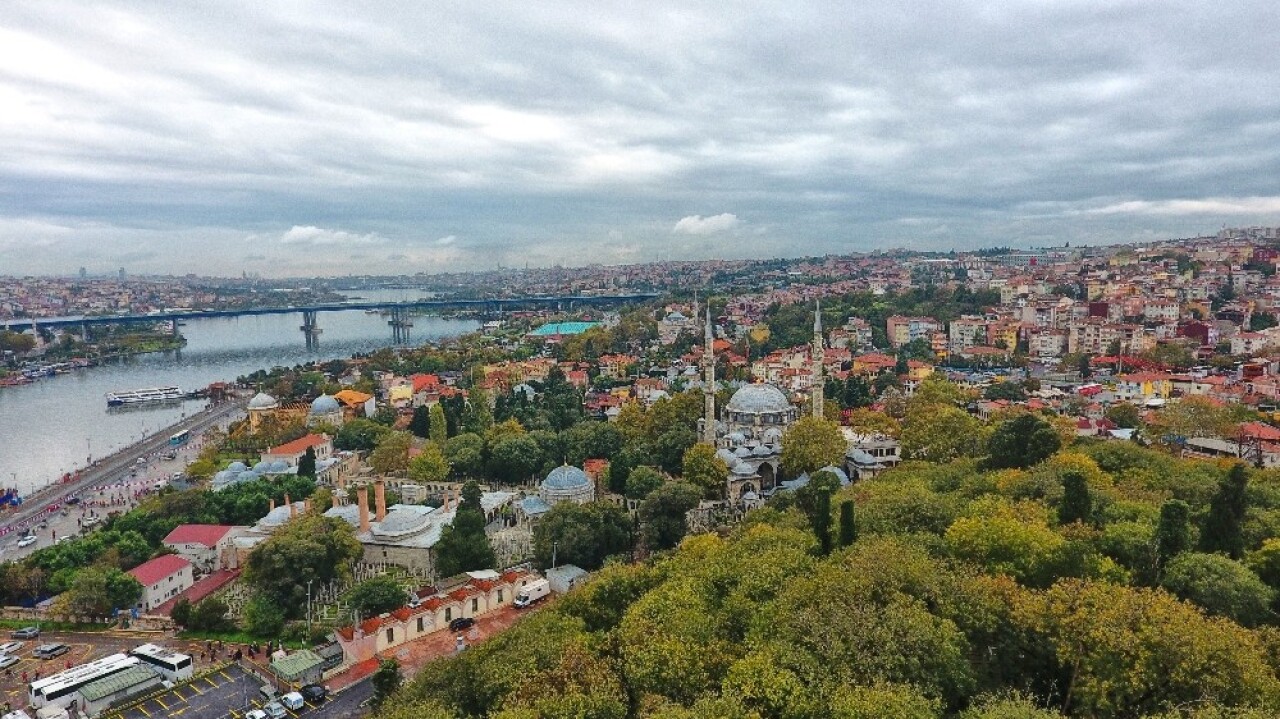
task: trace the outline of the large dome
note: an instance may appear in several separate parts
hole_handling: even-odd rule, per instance
[[[262,392],[258,392],[248,403],[248,409],[257,410],[261,410],[274,409],[278,407],[278,401],[272,396]]]
[[[315,415],[325,415],[337,412],[340,412],[340,406],[337,400],[331,396],[326,394],[322,394],[313,401],[311,405],[310,414]]]
[[[553,469],[542,483],[543,488],[554,489],[576,489],[591,484],[590,479],[581,468],[565,465]]]
[[[739,389],[732,397],[725,408],[729,411],[733,412],[759,414],[787,412],[792,408],[792,404],[781,390],[770,384],[750,384]]]

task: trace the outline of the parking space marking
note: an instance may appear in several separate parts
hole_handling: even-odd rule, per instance
[[[203,678],[209,683],[211,688],[217,688],[220,684],[215,683],[209,675]],[[227,681],[231,681],[231,678],[225,674],[226,673],[220,670],[219,672]]]
[[[232,681],[232,678],[227,674],[225,670],[218,670],[218,674],[228,681]]]
[[[166,712],[169,711],[169,707],[157,697],[158,698],[155,698],[156,703],[160,705]]]

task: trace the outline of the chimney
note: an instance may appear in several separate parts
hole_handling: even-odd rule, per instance
[[[304,505],[303,509],[304,513],[310,513],[312,506],[312,502],[310,498],[306,498],[308,499],[304,499]]]
[[[381,480],[375,481],[375,502],[376,520],[381,522],[385,519],[386,511],[385,483]]]
[[[450,500],[450,490],[444,490],[442,497],[442,503],[441,512],[447,512],[449,508]]]
[[[340,504],[339,496],[337,492],[331,493],[331,499],[332,507],[335,509],[339,508]]]
[[[269,511],[273,511],[274,510],[276,506],[274,498],[270,498],[269,503]]]
[[[367,488],[362,486],[357,491],[357,499],[359,511],[360,532],[370,532],[370,527]]]

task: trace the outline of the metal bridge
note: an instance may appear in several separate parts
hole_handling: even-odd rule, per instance
[[[634,293],[619,295],[535,296],[471,299],[426,299],[406,301],[364,301],[321,303],[311,305],[214,310],[190,310],[166,311],[143,314],[73,316],[0,320],[0,328],[22,330],[33,326],[46,328],[77,327],[86,335],[89,326],[173,321],[175,335],[179,322],[200,319],[263,315],[300,314],[303,318],[302,331],[309,347],[315,345],[321,332],[317,318],[318,313],[368,310],[387,311],[395,342],[408,342],[412,310],[468,309],[494,313],[532,307],[552,307],[571,310],[576,307],[645,302],[659,297],[658,293]]]

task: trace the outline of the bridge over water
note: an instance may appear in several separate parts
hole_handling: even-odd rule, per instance
[[[490,313],[530,308],[554,307],[561,310],[584,306],[604,306],[648,301],[658,297],[658,293],[633,293],[618,295],[584,295],[538,296],[464,299],[425,299],[402,301],[358,301],[220,310],[188,310],[166,311],[141,314],[68,316],[30,319],[0,319],[0,328],[22,331],[33,326],[44,328],[79,327],[85,336],[90,326],[172,321],[175,335],[180,322],[191,320],[263,315],[300,314],[302,318],[301,330],[309,347],[317,343],[321,330],[317,315],[328,312],[369,311],[388,312],[394,341],[407,342],[412,325],[411,312],[427,310],[469,309]]]

